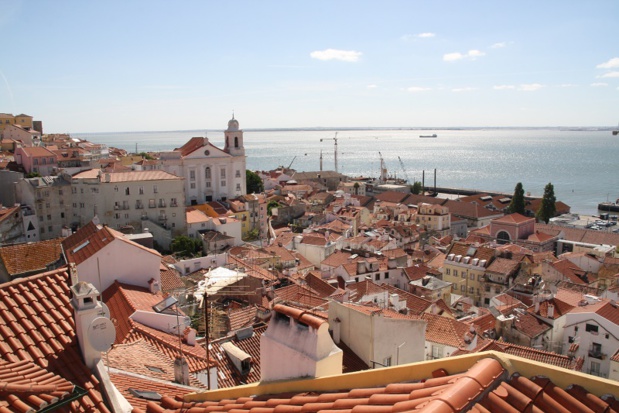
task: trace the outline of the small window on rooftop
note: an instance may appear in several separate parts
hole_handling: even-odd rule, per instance
[[[146,365],[145,366],[146,368],[154,372],[160,373],[164,373],[166,372],[162,369],[157,367]]]
[[[153,391],[142,390],[133,388],[128,388],[129,392],[133,395],[140,398],[148,400],[157,401],[161,400],[162,396],[158,393]]]

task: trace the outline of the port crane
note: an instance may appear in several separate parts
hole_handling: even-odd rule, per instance
[[[335,132],[335,136],[332,138],[321,138],[320,141],[321,142],[324,140],[334,140],[334,160],[335,172],[338,172],[338,151],[337,136],[338,132]]]
[[[411,183],[405,168],[403,161],[402,161],[400,156],[398,156],[398,159],[402,169],[405,178],[408,183]],[[414,182],[413,183],[414,185]]]

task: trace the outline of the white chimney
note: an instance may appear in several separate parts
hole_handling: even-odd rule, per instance
[[[159,292],[161,291],[160,282],[153,278],[150,280],[149,281],[149,289],[151,294],[155,295]]]
[[[327,322],[302,310],[278,304],[273,307],[274,311],[267,329],[260,338],[261,378],[263,382],[335,375],[342,372],[343,352],[335,344],[328,331],[329,326]]]
[[[105,313],[101,304],[97,299],[99,292],[92,284],[83,281],[75,284],[70,288],[73,296],[71,300],[75,315],[76,332],[81,352],[85,363],[90,369],[94,368],[97,363],[101,358],[101,351],[107,351],[116,338],[116,332],[112,323],[109,319],[104,317]]]
[[[548,304],[548,310],[547,308],[548,318],[553,318],[554,316],[554,305],[552,304]]]

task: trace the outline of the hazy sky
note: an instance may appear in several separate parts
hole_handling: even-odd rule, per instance
[[[411,126],[616,126],[619,121],[619,1],[388,1],[204,1],[0,1],[0,112],[29,114],[43,121],[45,132],[81,132],[208,129],[224,129],[233,111],[243,128]]]

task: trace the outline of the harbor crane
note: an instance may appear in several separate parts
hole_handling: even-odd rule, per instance
[[[332,138],[321,138],[320,141],[321,142],[324,140],[334,140],[334,160],[335,172],[338,172],[338,155],[337,136],[338,132],[335,132],[335,136]]]
[[[405,177],[406,181],[410,183],[410,180],[406,171],[403,161],[402,161],[400,156],[398,156],[398,159]],[[414,182],[413,183],[414,185]]]

